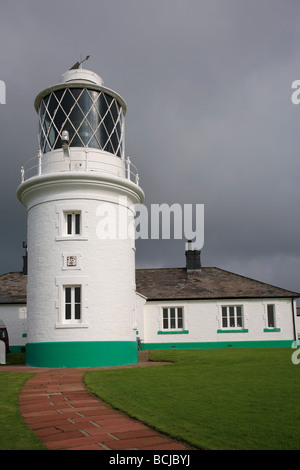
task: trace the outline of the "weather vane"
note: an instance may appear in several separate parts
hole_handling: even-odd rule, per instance
[[[82,63],[90,58],[90,55],[88,55],[84,58],[86,59],[81,60],[81,56],[80,58],[80,62],[76,62],[69,70],[77,69],[80,68],[80,67]]]

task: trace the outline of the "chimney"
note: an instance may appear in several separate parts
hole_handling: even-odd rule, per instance
[[[201,262],[200,257],[201,251],[196,249],[192,249],[192,242],[188,240],[188,245],[187,249],[185,253],[186,257],[186,267],[187,271],[196,270],[201,270]]]

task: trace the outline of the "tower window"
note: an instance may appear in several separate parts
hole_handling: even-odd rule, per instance
[[[74,212],[69,212],[65,214],[66,226],[66,234],[69,235],[81,235],[81,215],[78,211],[78,213]]]
[[[77,328],[88,328],[89,326],[87,319],[87,301],[86,290],[89,282],[87,276],[70,276],[64,275],[56,277],[55,282],[57,287],[58,297],[55,302],[57,310],[57,321],[55,325],[56,328],[70,329]]]
[[[65,320],[76,321],[81,321],[81,286],[64,286],[64,293],[65,315]]]
[[[87,240],[87,232],[88,220],[87,216],[88,212],[86,204],[70,202],[68,203],[60,204],[56,206],[56,223],[57,233],[56,240],[59,241],[71,239],[75,240]]]

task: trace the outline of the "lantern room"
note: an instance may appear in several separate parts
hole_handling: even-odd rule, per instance
[[[86,147],[104,151],[124,159],[124,118],[126,111],[126,105],[124,101],[117,93],[103,86],[103,80],[98,75],[91,71],[79,68],[67,71],[62,77],[61,83],[45,90],[38,95],[35,101],[35,108],[39,117],[39,148],[43,154],[61,148],[62,144],[63,133],[69,137],[68,146],[73,147]]]

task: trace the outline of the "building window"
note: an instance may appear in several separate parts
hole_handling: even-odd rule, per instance
[[[264,328],[264,332],[280,332],[281,330],[278,324],[278,319],[276,316],[275,304],[267,304],[266,307],[266,328]]]
[[[65,220],[66,234],[72,236],[77,235],[81,235],[81,213],[79,212],[66,212],[65,215]]]
[[[64,319],[67,321],[71,321],[76,322],[81,321],[81,286],[65,286],[64,289]]]
[[[243,328],[243,317],[242,306],[222,306],[222,328],[228,328],[232,329],[239,328]]]
[[[270,328],[274,328],[276,327],[275,320],[275,306],[271,304],[268,304],[267,307],[267,327]]]
[[[178,330],[182,330],[183,328],[183,308],[181,307],[171,307],[169,308],[163,308],[163,330],[171,329]]]

